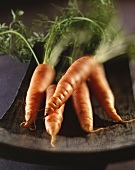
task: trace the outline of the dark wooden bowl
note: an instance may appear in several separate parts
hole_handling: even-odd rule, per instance
[[[61,130],[57,136],[55,146],[55,148],[51,147],[50,142],[50,136],[46,132],[44,128],[44,123],[42,119],[37,119],[37,129],[34,131],[27,129],[20,128],[20,124],[24,119],[24,114],[25,98],[29,83],[33,72],[36,65],[35,60],[32,58],[28,68],[25,76],[21,83],[16,96],[13,102],[0,121],[0,157],[19,161],[36,163],[40,164],[57,165],[90,165],[90,167],[112,162],[128,160],[129,159],[135,158],[135,122],[127,123],[124,125],[114,122],[107,117],[103,110],[92,95],[92,102],[94,114],[94,127],[107,127],[107,129],[96,133],[92,133],[88,134],[82,131],[79,125],[78,121],[72,107],[72,104],[69,98],[67,102],[65,111],[64,115],[64,119]],[[104,65],[107,77],[111,87],[116,99],[116,107],[119,114],[123,119],[128,119],[135,118],[135,105],[133,95],[132,86],[132,82],[130,74],[129,65],[129,61],[128,57],[124,56],[120,56],[105,63]],[[43,51],[43,47],[42,43],[35,46],[35,51],[41,62],[42,60],[41,55]],[[44,115],[42,111],[39,115],[40,116]]]

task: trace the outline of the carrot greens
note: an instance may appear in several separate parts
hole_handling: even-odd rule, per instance
[[[24,37],[25,36],[21,36],[23,35],[18,32],[14,30],[6,30],[8,31],[0,32],[0,35],[7,34],[14,34],[21,38],[26,44],[29,49],[33,55],[37,63],[38,65],[39,63],[39,62],[32,48],[29,43]]]
[[[60,55],[68,48],[72,49],[69,55],[71,57],[75,60],[85,53],[89,53],[94,55],[99,62],[103,62],[122,53],[126,52],[126,50],[131,51],[132,43],[134,40],[129,39],[124,33],[117,19],[117,13],[114,2],[111,0],[101,0],[85,1],[85,3],[80,0],[69,0],[67,6],[63,7],[57,6],[53,4],[53,7],[59,11],[59,15],[54,18],[50,20],[45,14],[37,14],[37,18],[32,20],[31,26],[29,29],[24,22],[22,18],[24,11],[20,10],[15,11],[11,10],[12,20],[10,24],[8,25],[5,23],[0,24],[0,54],[4,54],[6,53],[13,57],[17,58],[24,62],[30,61],[31,55],[33,55],[37,63],[39,63],[33,50],[34,44],[38,42],[43,42],[45,51],[44,58],[44,63],[50,63],[54,68],[60,59]],[[130,49],[128,47],[130,43]],[[117,50],[114,49],[117,48]]]
[[[12,22],[8,25],[5,24],[7,23],[0,24],[0,54],[8,54],[13,57],[16,58],[18,58],[20,61],[25,62],[29,61],[30,59],[31,54],[33,55],[37,63],[38,64],[39,64],[38,60],[33,50],[33,47],[36,42],[39,38],[39,35],[37,38],[37,34],[31,32],[26,26],[21,19],[21,18],[24,13],[23,11],[19,10],[18,9],[15,13],[12,9],[11,11],[12,17]]]

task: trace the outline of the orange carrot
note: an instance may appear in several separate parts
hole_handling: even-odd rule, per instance
[[[22,127],[28,127],[34,122],[37,117],[41,104],[45,96],[45,92],[47,88],[52,82],[54,80],[55,72],[51,66],[47,64],[39,64],[36,68],[32,76],[28,90],[26,96],[25,114],[25,121],[27,122],[23,122],[19,125]]]
[[[51,137],[51,145],[54,146],[55,136],[58,134],[61,127],[61,126],[63,119],[63,115],[65,104],[64,104],[58,109],[57,109],[52,113],[46,116],[46,112],[45,114],[46,118],[45,116],[45,126],[46,130]],[[46,103],[47,103],[54,93],[56,88],[56,86],[57,85],[53,84],[49,86],[46,91]]]
[[[72,100],[75,112],[77,116],[81,127],[84,131],[89,132],[96,132],[100,130],[104,129],[106,128],[100,128],[93,130],[93,113],[91,103],[90,97],[90,93],[86,82],[84,82],[73,92],[72,96]]]
[[[58,83],[54,94],[50,99],[47,105],[46,109],[46,113],[50,113],[54,111],[53,110],[57,109],[65,103],[72,94],[75,89],[84,81],[89,77],[90,73],[93,68],[93,67],[95,60],[90,56],[85,56],[78,59],[69,67],[67,71],[64,75],[60,80]]]
[[[103,108],[109,117],[115,121],[118,121],[123,123],[133,121],[133,118],[132,120],[128,120],[126,121],[122,120],[120,116],[118,115],[114,105],[115,105],[115,101],[113,93],[108,83],[104,70],[103,66],[97,63],[95,63],[95,66],[88,80],[89,88],[90,86],[91,90]]]

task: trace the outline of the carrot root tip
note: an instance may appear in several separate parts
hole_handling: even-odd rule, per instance
[[[131,119],[129,120],[122,120],[119,122],[124,123],[129,123],[135,121],[135,119]]]
[[[99,128],[97,129],[93,130],[95,129],[88,131],[91,133],[99,132],[99,131],[107,129],[108,128]]]
[[[23,128],[28,128],[28,126],[30,130],[36,130],[36,125],[35,121],[31,124],[29,124],[29,121],[24,122],[20,123],[20,127]]]
[[[55,136],[53,134],[51,137],[51,146],[54,147],[55,147],[54,142],[55,144]]]
[[[20,125],[21,128],[27,128],[28,127],[27,122],[22,122]]]
[[[35,120],[29,127],[29,129],[34,131],[35,129],[36,131],[36,125]]]

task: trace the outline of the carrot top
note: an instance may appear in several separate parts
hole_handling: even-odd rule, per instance
[[[44,47],[45,49],[45,53],[44,62],[49,62],[51,65],[56,66],[59,60],[62,53],[63,52],[68,48],[70,48],[70,52],[67,57],[71,57],[74,61],[85,53],[86,49],[89,49],[89,53],[92,53],[95,49],[101,40],[102,38],[102,42],[105,41],[105,35],[104,28],[107,26],[110,19],[115,12],[113,3],[110,1],[105,0],[104,2],[102,1],[97,1],[91,2],[89,1],[84,4],[80,1],[73,0],[69,0],[68,5],[69,6],[62,8],[63,7],[54,6],[60,11],[60,15],[56,17],[54,21],[51,21],[47,19],[47,21],[50,25],[49,24],[49,29],[45,39],[45,43]],[[100,18],[99,15],[95,14],[95,10],[100,12]],[[90,8],[85,11],[82,9],[82,4],[84,7],[85,8]]]
[[[86,54],[90,54],[94,55],[96,59],[100,62],[104,62],[109,59],[118,55],[124,53],[128,50],[130,54],[134,51],[132,47],[134,39],[128,36],[128,38],[122,30],[121,26],[117,19],[117,12],[114,4],[112,0],[102,0],[86,1],[85,4],[80,0],[69,0],[66,7],[62,7],[53,5],[59,13],[59,15],[55,17],[56,18],[51,20],[43,14],[38,14],[38,18],[32,20],[32,25],[31,29],[26,26],[21,18],[25,13],[21,10],[15,11],[11,10],[12,20],[10,24],[8,25],[5,23],[0,24],[0,54],[4,54],[6,53],[11,56],[19,58],[19,60],[27,62],[30,59],[32,54],[38,65],[39,63],[36,55],[33,50],[33,47],[36,42],[43,42],[45,51],[43,63],[47,63],[54,67],[56,66],[61,59],[62,54],[65,50],[70,49],[67,57],[74,61],[81,56]],[[45,28],[44,30],[40,28]]]

